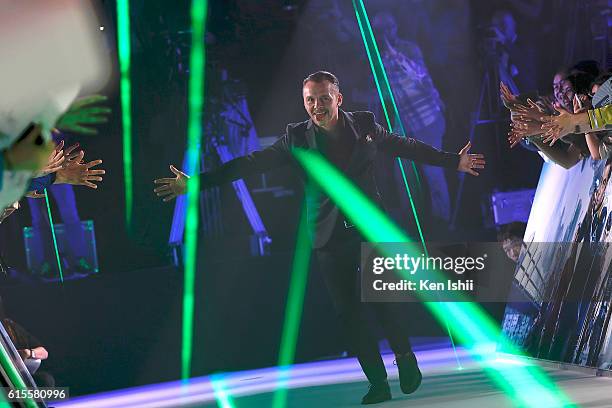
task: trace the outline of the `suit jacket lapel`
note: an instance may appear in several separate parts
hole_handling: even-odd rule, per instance
[[[370,154],[371,148],[367,140],[360,134],[361,130],[351,114],[340,110],[340,115],[342,115],[345,122],[345,125],[349,127],[351,131],[350,133],[355,137],[355,142],[348,162],[344,170],[349,175],[352,169],[359,168],[359,165],[370,158]],[[310,149],[318,150],[316,139],[315,124],[309,119],[305,135],[306,141]]]
[[[316,140],[314,125],[312,121],[312,119],[308,120],[307,128],[305,133],[305,137],[308,145],[310,149],[318,150]]]
[[[368,155],[367,152],[369,147],[365,140],[360,133],[360,130],[358,125],[354,120],[351,114],[341,111],[341,113],[344,117],[345,123],[350,129],[355,138],[355,143],[349,161],[345,170],[347,174],[350,174],[352,170],[359,167],[360,163],[368,159]]]

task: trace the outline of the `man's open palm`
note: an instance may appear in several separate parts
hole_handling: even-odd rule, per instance
[[[473,169],[484,169],[485,165],[484,154],[468,154],[471,147],[471,142],[468,142],[459,152],[460,159],[459,164],[457,170],[463,172],[470,174],[474,176],[478,176],[480,174]]]
[[[185,194],[187,181],[190,177],[172,165],[170,165],[170,170],[177,176],[173,178],[162,178],[154,180],[154,184],[160,184],[160,186],[155,188],[154,191],[158,197],[164,197],[162,201],[167,202],[175,198],[179,195]]]

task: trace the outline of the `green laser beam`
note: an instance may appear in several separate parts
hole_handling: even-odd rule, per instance
[[[393,132],[393,127],[387,109],[387,101],[390,104],[395,116],[395,123],[399,125],[399,133],[404,136],[406,133],[386,72],[366,10],[362,0],[358,0],[359,4],[358,7],[357,0],[353,0],[353,6],[368,59],[378,92],[381,103],[389,129]],[[401,158],[396,158],[400,170],[417,229],[424,252],[428,257],[428,251],[426,246],[423,232],[405,170]],[[449,329],[448,321],[444,325],[447,330],[457,364],[460,369],[461,365],[455,346],[455,342]],[[416,178],[418,191],[422,191],[419,175],[414,162],[411,162],[413,172]],[[385,86],[381,89],[381,82]]]
[[[122,140],[124,168],[124,177],[126,220],[126,224],[130,232],[132,226],[133,204],[133,179],[132,166],[133,162],[132,153],[132,124],[131,101],[131,78],[130,74],[131,58],[131,42],[130,19],[130,11],[129,0],[117,0],[117,31],[118,51],[120,71],[120,87],[123,135]]]
[[[529,367],[500,364],[494,364],[495,344],[499,344],[510,353],[519,356],[523,355],[503,334],[492,319],[477,305],[471,302],[432,302],[430,298],[424,296],[423,303],[439,322],[448,321],[451,332],[470,353],[474,359],[482,365],[485,371],[495,383],[519,407],[562,407],[575,406],[562,390],[558,389],[540,368],[536,366]],[[417,246],[411,243],[410,238],[338,170],[318,153],[300,149],[294,149],[293,154],[309,175],[336,204],[344,214],[370,242],[396,242],[404,244],[414,254],[419,254]],[[428,270],[433,281],[442,280],[440,272]],[[415,292],[421,296],[427,294],[422,292]],[[461,296],[456,300],[465,300]]]
[[[293,364],[303,309],[304,297],[308,279],[311,251],[310,231],[313,227],[309,224],[307,212],[307,198],[305,198],[302,208],[296,243],[296,247],[293,260],[292,271],[286,306],[278,363],[279,369],[276,389],[274,394],[272,408],[285,408],[287,400],[287,391],[286,381],[290,372],[290,365]]]
[[[381,55],[376,42],[363,1],[359,0],[359,7],[356,0],[353,0],[353,5],[356,15],[358,24],[368,59],[378,92],[388,128],[392,131],[404,136],[406,135],[405,129],[385,70]],[[417,228],[425,252],[426,248],[423,232],[411,191],[407,181],[404,167],[400,158],[396,159],[401,172]],[[390,118],[387,105],[393,110],[395,120],[394,123],[398,125],[400,129],[394,129],[393,123]],[[422,190],[419,176],[414,162],[411,162],[412,167],[420,190]]]
[[[64,280],[63,277],[63,271],[60,258],[53,219],[51,211],[49,198],[48,195],[48,190],[44,189],[45,200],[46,204],[47,212],[50,225],[50,228],[52,236],[53,245],[60,277],[60,281],[62,284]]]
[[[225,386],[224,378],[220,375],[213,375],[210,379],[216,401],[219,408],[235,408],[236,406]]]
[[[0,344],[0,365],[15,389],[24,390],[28,389],[24,381],[9,355],[3,344]],[[26,407],[37,408],[38,404],[31,398],[26,395],[24,402]],[[0,400],[0,406],[13,406],[13,404],[1,401],[6,401],[6,396],[4,395],[7,390],[6,389],[2,392],[0,392],[1,397]]]
[[[185,251],[182,335],[181,375],[183,379],[190,378],[193,341],[194,297],[195,276],[197,259],[197,238],[199,218],[199,211],[198,207],[200,192],[199,164],[202,129],[202,114],[204,102],[204,83],[205,51],[204,38],[208,4],[207,0],[192,0],[191,9],[192,42],[190,57],[189,92],[189,108],[187,154],[187,170],[192,175],[187,181],[187,210],[185,226]]]

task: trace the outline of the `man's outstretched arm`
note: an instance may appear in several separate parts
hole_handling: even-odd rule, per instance
[[[485,165],[484,155],[480,154],[470,154],[471,142],[469,142],[461,149],[459,153],[452,153],[439,150],[434,147],[413,138],[400,136],[389,132],[377,123],[374,134],[379,150],[391,155],[412,160],[426,164],[454,169],[458,171],[465,172],[475,176],[480,175],[473,169],[483,169]]]
[[[258,174],[288,164],[291,158],[289,147],[288,138],[286,134],[272,145],[265,149],[257,151],[245,156],[238,157],[223,164],[214,170],[200,174],[200,185],[201,189],[217,186],[237,180],[253,174]],[[154,190],[158,197],[163,197],[164,202],[170,201],[179,195],[185,194],[186,190],[186,183],[189,176],[172,165],[169,168],[176,177],[162,178],[154,180],[154,183],[158,185]]]

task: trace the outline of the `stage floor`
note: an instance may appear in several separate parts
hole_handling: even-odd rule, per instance
[[[103,408],[118,407],[143,408],[188,406],[234,408],[269,408],[274,406],[274,391],[278,384],[284,382],[288,387],[286,408],[298,408],[357,407],[363,394],[367,391],[367,384],[355,359],[348,358],[295,365],[288,371],[282,372],[275,368],[260,369],[192,379],[185,383],[175,382],[128,389],[81,397],[52,405],[56,407]],[[416,393],[408,396],[401,393],[392,355],[384,355],[390,378],[390,382],[394,399],[376,406],[395,408],[403,407],[470,408],[501,408],[517,406],[490,379],[480,365],[473,361],[464,350],[438,349],[416,351],[424,377],[422,385]],[[563,370],[529,359],[526,366],[538,365],[577,406],[593,408],[600,407],[612,407],[612,378],[596,376],[588,370]],[[517,363],[512,357],[500,354],[495,363],[511,367]],[[538,408],[547,406],[538,404]]]

